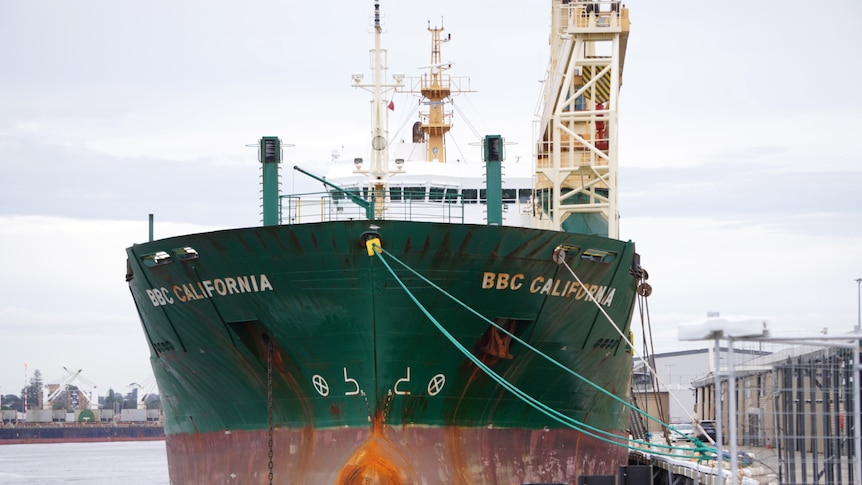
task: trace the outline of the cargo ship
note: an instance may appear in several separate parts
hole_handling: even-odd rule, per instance
[[[29,409],[26,414],[11,410],[0,411],[0,445],[7,444],[86,442],[165,440],[163,424],[159,409],[124,409],[115,416],[114,411],[86,407],[68,413],[65,409]]]
[[[649,293],[633,242],[618,240],[616,204],[617,102],[629,12],[617,2],[552,1],[551,59],[531,175],[504,179],[505,142],[499,134],[483,138],[481,171],[446,160],[445,138],[452,125],[444,106],[457,87],[440,55],[444,29],[430,26],[432,64],[413,84],[400,74],[388,81],[379,2],[373,6],[372,81],[354,73],[352,84],[373,94],[369,159],[332,167],[325,176],[294,166],[327,187],[321,194],[281,195],[278,184],[282,140],[263,136],[259,144],[263,191],[263,226],[185,235],[135,244],[127,249],[126,277],[151,351],[151,363],[161,396],[171,483],[316,484],[471,484],[577,483],[579,477],[614,474],[625,463],[631,364],[627,335],[637,295]],[[388,92],[417,92],[425,109],[413,127],[412,140],[422,160],[399,155],[387,128]],[[610,42],[610,49],[596,49],[596,42]]]
[[[151,422],[114,424],[96,423],[28,423],[8,424],[0,427],[0,445],[8,444],[91,442],[120,441],[149,441],[165,439],[164,428],[161,423]]]

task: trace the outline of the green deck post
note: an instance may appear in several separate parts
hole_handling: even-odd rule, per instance
[[[502,225],[502,170],[501,163],[504,158],[503,149],[503,138],[499,135],[486,135],[483,142],[484,152],[483,157],[486,163],[486,193],[487,221],[488,225]]]
[[[280,141],[278,137],[265,136],[260,139],[260,148],[259,159],[263,166],[263,177],[262,181],[263,187],[263,226],[277,225],[279,221],[279,180],[278,167],[281,161],[281,156]]]

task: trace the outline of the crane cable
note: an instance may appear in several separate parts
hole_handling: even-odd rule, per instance
[[[669,388],[669,386],[663,382],[656,371],[642,355],[637,352],[633,343],[623,332],[601,305],[600,303],[591,292],[587,291],[586,293],[599,311],[605,316],[608,321],[621,337],[630,347],[632,351],[659,384]],[[582,287],[587,288],[565,259],[565,250],[562,246],[558,246],[554,252],[554,261],[564,266],[575,279]],[[646,302],[647,298],[652,292],[651,286],[644,281],[649,277],[644,270],[639,277],[640,282],[637,288],[638,302]],[[680,433],[674,427],[664,422],[660,419],[653,419],[653,421],[660,423],[662,427]],[[681,409],[685,409],[685,406],[674,393],[667,393],[680,405]],[[647,323],[650,330],[650,336],[649,341],[652,342],[651,324],[649,318],[648,304],[646,307]],[[640,310],[643,325],[644,308],[641,304]],[[707,439],[714,444],[712,438],[707,435]],[[562,258],[556,255],[562,250]],[[693,420],[693,417],[686,411],[689,417]]]
[[[642,291],[637,291],[637,299],[644,342],[644,350],[645,354],[655,356],[654,342],[651,323],[649,316],[648,300],[646,296],[642,295]],[[657,406],[658,415],[661,420],[667,419],[661,399],[656,399],[655,397],[660,388],[660,383],[657,372],[652,370],[652,377],[651,382],[653,390],[653,395]],[[666,441],[670,444],[670,437],[666,427],[663,430]]]

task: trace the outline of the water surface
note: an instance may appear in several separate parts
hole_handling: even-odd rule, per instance
[[[72,484],[91,485],[169,485],[165,441],[155,441],[79,443],[0,445],[0,484],[17,485],[21,484],[38,485]]]

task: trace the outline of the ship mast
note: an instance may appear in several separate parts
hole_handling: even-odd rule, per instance
[[[427,160],[445,163],[446,159],[445,142],[445,136],[451,128],[450,119],[452,114],[446,112],[444,102],[451,94],[451,84],[449,76],[443,73],[451,67],[451,64],[443,64],[441,56],[441,45],[451,40],[451,34],[442,38],[443,26],[431,28],[429,20],[428,29],[432,36],[431,62],[428,73],[422,76],[421,85],[421,93],[428,107],[428,112],[422,114],[421,128],[427,137],[426,150]]]
[[[352,75],[354,87],[362,88],[372,93],[371,147],[370,168],[364,168],[361,159],[355,160],[356,169],[354,172],[368,175],[373,197],[375,217],[379,219],[383,218],[386,208],[388,179],[390,175],[403,172],[400,167],[393,170],[389,170],[388,139],[388,115],[387,110],[390,104],[386,102],[385,93],[394,92],[402,86],[403,74],[393,74],[393,83],[385,82],[387,68],[387,51],[381,48],[382,27],[379,1],[374,6],[373,23],[374,47],[371,51],[372,82],[367,84],[362,82],[363,78],[362,73],[356,73]]]
[[[423,142],[426,146],[426,161],[446,162],[445,137],[452,127],[451,123],[452,113],[446,109],[452,95],[473,92],[470,87],[470,78],[465,76],[453,77],[445,73],[451,68],[452,62],[442,62],[441,49],[442,44],[451,40],[451,34],[443,36],[444,27],[431,27],[429,20],[427,30],[432,34],[431,53],[431,64],[427,66],[428,72],[422,75],[417,83],[411,83],[411,89],[401,91],[408,93],[417,94],[421,96],[420,104],[427,106],[427,111],[420,111],[420,120],[413,126],[413,142],[418,144]]]
[[[388,131],[384,119],[383,95],[382,94],[384,73],[387,68],[384,58],[386,54],[381,48],[381,40],[382,30],[379,3],[375,3],[374,16],[374,48],[372,52],[373,85],[374,83],[372,106],[372,150],[371,157],[372,175],[377,176],[382,175],[388,168]]]

